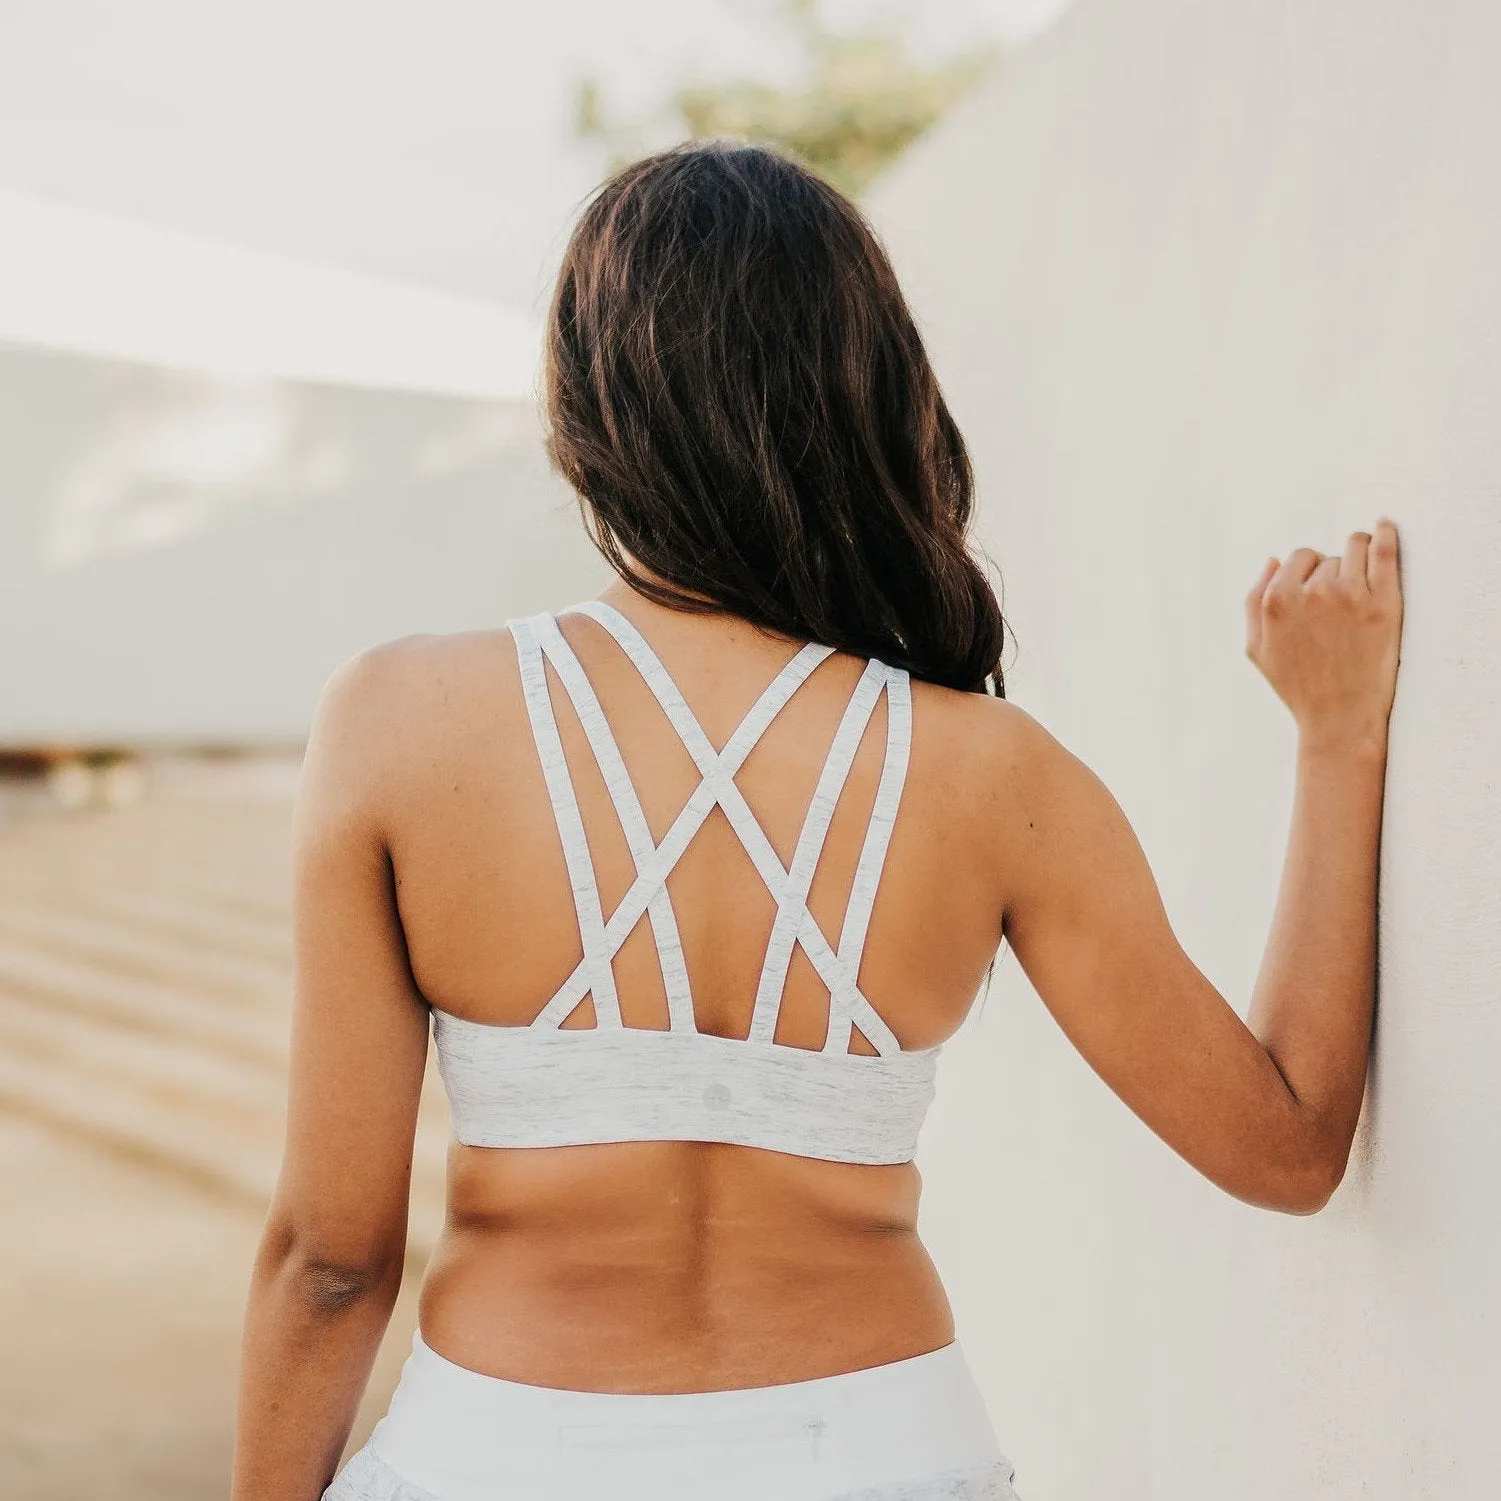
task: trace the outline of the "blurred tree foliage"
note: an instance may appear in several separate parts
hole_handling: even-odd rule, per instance
[[[675,90],[670,105],[681,138],[732,136],[773,145],[808,165],[844,192],[856,197],[888,165],[967,93],[996,61],[996,48],[982,46],[928,64],[915,59],[897,32],[885,29],[850,33],[831,30],[819,13],[818,0],[785,0],[784,17],[792,26],[803,64],[801,82],[788,88],[746,80],[686,85]],[[575,119],[580,135],[606,143],[617,166],[646,150],[647,122],[610,118],[597,83],[587,79],[578,90]]]

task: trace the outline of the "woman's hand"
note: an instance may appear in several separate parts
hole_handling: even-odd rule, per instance
[[[1009,759],[995,771],[1005,818],[995,837],[1008,856],[1005,934],[1029,979],[1084,1058],[1146,1124],[1211,1180],[1248,1202],[1302,1214],[1326,1203],[1345,1171],[1364,1091],[1375,987],[1377,881],[1388,721],[1393,701],[1402,613],[1396,529],[1384,519],[1372,535],[1354,533],[1340,558],[1301,548],[1282,563],[1272,559],[1247,598],[1248,654],[1292,712],[1300,726],[1293,817],[1281,888],[1246,1023],[1190,960],[1172,930],[1149,865],[1125,815],[1096,776],[1013,705],[995,706],[1007,718]]]
[[[1397,531],[1392,522],[1382,518],[1373,533],[1352,532],[1341,557],[1301,547],[1282,562],[1272,557],[1246,597],[1247,654],[1296,718],[1302,736],[1315,743],[1384,745],[1395,689],[1402,618]]]

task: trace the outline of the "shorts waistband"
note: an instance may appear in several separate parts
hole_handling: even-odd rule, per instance
[[[773,1494],[786,1501],[836,1495],[895,1477],[932,1475],[1005,1462],[959,1341],[915,1356],[835,1375],[764,1386],[678,1393],[611,1393],[531,1385],[470,1370],[432,1349],[417,1331],[389,1410],[371,1434],[369,1446],[383,1462],[441,1501],[474,1501],[496,1494],[658,1496],[714,1494],[726,1501],[756,1501]]]

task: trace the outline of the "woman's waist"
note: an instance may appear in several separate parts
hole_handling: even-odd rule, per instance
[[[954,1338],[951,1309],[937,1272],[915,1233],[828,1237],[804,1235],[751,1241],[711,1235],[686,1248],[651,1237],[575,1238],[517,1232],[481,1233],[448,1228],[430,1260],[419,1300],[421,1323],[432,1344],[462,1366],[525,1384],[627,1394],[679,1393],[778,1384],[889,1362],[940,1347]]]
[[[447,1197],[449,1223],[467,1230],[516,1230],[539,1236],[562,1229],[570,1236],[698,1239],[707,1233],[752,1237],[763,1227],[773,1235],[810,1233],[819,1238],[916,1230],[922,1181],[914,1163],[853,1164],[746,1146],[695,1140],[630,1140],[541,1148],[472,1146],[453,1141],[448,1154]]]

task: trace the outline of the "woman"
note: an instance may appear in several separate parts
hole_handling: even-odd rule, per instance
[[[1281,893],[1247,1027],[1178,946],[1134,833],[1100,781],[1000,693],[1004,621],[963,537],[972,506],[970,464],[886,259],[856,210],[823,182],[765,149],[712,143],[674,150],[626,168],[590,204],[568,246],[551,314],[546,392],[552,452],[619,579],[586,606],[470,635],[405,640],[360,656],[328,684],[309,748],[297,818],[295,1027],[285,1162],[254,1274],[245,1337],[233,1501],[698,1501],[923,1501],[1011,1497],[1011,1475],[962,1355],[943,1290],[915,1232],[919,1179],[911,1157],[940,1045],[961,1025],[1003,937],[1083,1057],[1171,1147],[1232,1195],[1293,1214],[1317,1211],[1341,1179],[1361,1103],[1372,1015],[1377,850],[1401,611],[1395,529],[1353,534],[1339,556],[1303,549],[1268,563],[1247,598],[1248,652],[1298,720],[1297,796]],[[388,1414],[334,1479],[402,1274],[410,1158],[430,1021],[454,1113],[446,1226],[421,1287],[418,1333]]]

